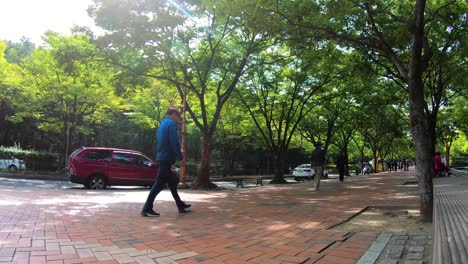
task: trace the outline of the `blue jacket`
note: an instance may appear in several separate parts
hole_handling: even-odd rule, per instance
[[[159,161],[175,161],[175,160],[179,161],[183,160],[183,155],[182,157],[181,149],[177,134],[177,126],[175,121],[166,116],[160,124],[157,131],[157,147],[156,160]]]

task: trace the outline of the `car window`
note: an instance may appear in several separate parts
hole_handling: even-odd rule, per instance
[[[143,166],[151,167],[152,161],[145,157],[141,155],[137,154],[135,154],[135,161],[136,165]]]
[[[132,162],[132,154],[128,153],[116,152],[113,153],[113,158],[112,158],[114,162],[122,163],[127,164],[131,164]]]
[[[90,151],[85,154],[84,159],[100,161],[109,161],[110,159],[110,151],[98,150],[94,151]]]
[[[77,149],[71,153],[69,157],[72,158],[76,156],[79,152],[83,150],[84,149],[80,148],[78,149]]]

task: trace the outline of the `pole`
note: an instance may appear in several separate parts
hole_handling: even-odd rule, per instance
[[[64,164],[65,166],[65,170],[67,170],[68,166],[68,157],[70,136],[69,133],[70,135],[70,129],[68,125],[67,124],[66,133],[66,137],[65,142],[66,140],[65,145],[66,143],[65,150],[65,160]]]
[[[179,187],[182,188],[188,188],[188,184],[186,182],[186,93],[184,93],[183,96],[182,101],[183,99],[182,119],[181,140],[181,150],[183,154],[183,159],[180,163],[181,169],[180,176],[180,180]]]

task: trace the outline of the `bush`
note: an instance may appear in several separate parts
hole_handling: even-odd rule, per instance
[[[25,161],[26,167],[27,170],[40,171],[54,171],[58,170],[59,166],[59,155],[55,153],[50,153],[41,151],[31,150],[24,150],[17,146],[12,147],[8,147],[0,146],[0,159],[9,159],[13,157],[21,160]]]

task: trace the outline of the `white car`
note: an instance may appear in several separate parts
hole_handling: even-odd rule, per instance
[[[293,175],[295,180],[298,181],[312,180],[315,175],[315,172],[313,168],[312,169],[310,164],[303,164],[301,165],[300,165],[294,169],[292,175]],[[328,170],[324,170],[323,173],[322,178],[328,178]]]
[[[17,159],[13,157],[10,159],[0,159],[0,169],[8,169],[9,172],[14,172],[20,170],[25,170],[26,168],[26,166],[23,160],[21,160]]]

